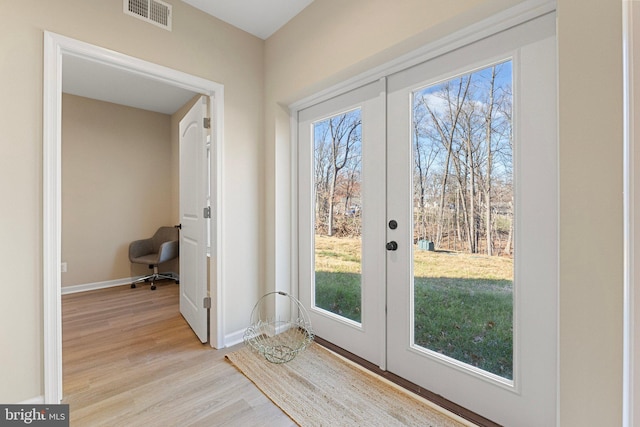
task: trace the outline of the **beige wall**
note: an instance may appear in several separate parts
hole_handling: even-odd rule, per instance
[[[120,279],[149,273],[146,266],[130,263],[128,259],[128,245],[133,240],[150,237],[159,226],[174,225],[172,189],[173,171],[172,160],[171,116],[65,94],[62,101],[62,261],[67,263],[67,272],[62,274],[62,287]]]
[[[558,5],[560,179],[560,393],[561,422],[563,426],[621,426],[622,400],[623,231],[622,84],[622,21],[621,2],[616,0],[559,0]]]
[[[3,200],[2,219],[8,225],[0,230],[0,257],[8,267],[5,272],[4,286],[0,287],[0,369],[0,402],[13,403],[43,395],[42,226],[42,97],[43,75],[43,31],[47,30],[185,72],[223,84],[225,89],[224,162],[226,169],[225,192],[232,196],[233,205],[223,205],[223,214],[228,220],[227,239],[237,242],[253,242],[249,245],[234,243],[224,246],[226,279],[232,285],[226,293],[226,303],[234,307],[224,321],[230,331],[236,331],[246,323],[254,302],[244,299],[247,289],[257,288],[260,271],[260,227],[263,125],[263,41],[202,13],[178,0],[173,0],[173,31],[167,31],[124,14],[121,0],[94,1],[78,0],[43,1],[39,0],[0,0],[0,142],[3,154],[0,158],[0,194]]]
[[[42,31],[46,29],[210,79],[225,85],[225,189],[227,193],[225,249],[227,290],[224,303],[234,309],[227,315],[227,333],[241,329],[259,288],[290,287],[290,196],[289,121],[286,106],[291,102],[408,51],[515,3],[519,0],[450,1],[318,0],[265,43],[174,0],[173,33],[122,15],[122,1],[87,2],[83,0],[37,1],[0,0],[0,121],[2,152],[0,159],[0,193],[4,202],[1,241],[0,257],[8,266],[0,296],[0,334],[3,350],[0,354],[0,402],[17,402],[42,394],[42,224],[42,149]],[[560,182],[560,351],[559,370],[560,420],[562,426],[621,426],[622,355],[622,119],[621,13],[619,0],[558,0]]]
[[[619,0],[558,0],[560,183],[560,243],[559,419],[562,426],[621,426],[622,360],[622,121],[621,13]],[[286,105],[400,55],[519,2],[499,0],[449,2],[414,0],[391,2],[384,0],[317,0],[266,42],[266,95],[265,99],[266,141],[265,267],[268,289],[281,287],[290,280],[289,247],[291,211],[290,199],[290,129]]]

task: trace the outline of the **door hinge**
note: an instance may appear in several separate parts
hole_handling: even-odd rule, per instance
[[[206,218],[211,218],[211,207],[206,207],[204,208],[203,217]]]
[[[211,119],[209,118],[203,118],[203,125],[205,129],[209,129],[211,126]]]
[[[208,297],[204,297],[203,302],[203,307],[206,309],[210,309],[211,307],[211,297],[207,296]]]

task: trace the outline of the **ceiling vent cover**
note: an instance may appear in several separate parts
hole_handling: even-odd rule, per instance
[[[171,31],[172,11],[172,7],[171,5],[160,0],[123,0],[124,13],[138,18]]]

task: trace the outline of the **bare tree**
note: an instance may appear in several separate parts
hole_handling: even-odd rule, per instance
[[[435,245],[439,247],[442,240],[444,210],[446,198],[446,191],[452,152],[455,140],[456,129],[463,105],[468,93],[471,80],[469,76],[460,78],[455,81],[445,82],[441,91],[437,94],[445,103],[445,113],[441,114],[428,102],[426,97],[422,97],[421,101],[431,117],[434,126],[446,151],[446,158],[443,169],[443,174],[437,218],[437,228]]]
[[[361,119],[360,110],[354,110],[349,112],[331,117],[314,125],[315,160],[316,220],[317,225],[323,224],[326,230],[326,234],[330,236],[334,235],[334,224],[340,195],[345,199],[350,199],[356,187],[354,180],[360,176],[361,152]],[[349,202],[345,200],[345,213]]]
[[[427,204],[424,195],[429,181],[425,180],[425,166],[423,153],[429,153],[429,147],[439,147],[429,168],[436,167],[430,178],[431,183],[437,182],[438,189],[431,200],[437,200],[435,241],[437,247],[441,247],[446,233],[446,244],[456,246],[456,241],[463,242],[469,252],[486,252],[489,256],[501,252],[496,248],[502,246],[505,239],[507,247],[512,243],[505,226],[505,218],[513,219],[512,198],[512,160],[513,144],[511,120],[512,97],[509,77],[501,77],[504,62],[427,88],[416,94],[414,102],[414,118],[413,129],[415,142],[414,153],[414,207],[417,219],[423,219]],[[421,235],[426,228],[424,223],[416,221],[416,234]],[[499,222],[493,215],[499,210]],[[450,185],[451,178],[455,180],[455,185]]]
[[[491,68],[491,75],[489,81],[488,94],[489,98],[486,107],[485,117],[486,137],[485,145],[486,147],[486,178],[484,181],[485,216],[485,227],[487,251],[487,255],[493,255],[492,244],[492,210],[491,197],[492,175],[492,158],[493,154],[492,150],[493,120],[495,82],[496,78],[496,65]]]
[[[425,239],[428,237],[427,224],[427,213],[426,206],[428,181],[430,169],[438,154],[439,150],[438,146],[434,145],[420,144],[421,137],[425,135],[424,123],[424,111],[418,108],[414,108],[414,118],[413,122],[414,138],[414,180],[415,196],[418,206],[418,214],[415,220],[417,224],[417,239]]]
[[[316,126],[315,144],[314,151],[314,161],[315,197],[316,201],[315,205],[316,227],[321,224],[325,224],[328,216],[329,200],[329,185],[331,177],[329,146],[326,142],[329,129],[327,126]]]

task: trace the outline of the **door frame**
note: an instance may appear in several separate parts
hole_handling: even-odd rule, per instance
[[[213,261],[210,266],[209,294],[212,299],[212,309],[214,314],[210,316],[211,346],[215,348],[224,348],[223,306],[224,282],[221,244],[223,235],[223,221],[222,210],[224,169],[222,161],[223,157],[224,86],[218,83],[51,32],[44,31],[43,98],[43,125],[42,192],[43,198],[42,251],[43,299],[43,329],[44,403],[59,404],[63,397],[62,378],[61,258],[61,188],[62,66],[63,56],[68,55],[82,58],[144,76],[149,79],[209,96],[210,109],[212,116],[212,145],[211,167],[213,171],[210,185],[216,196],[211,200],[214,213],[211,234]]]
[[[294,283],[299,283],[301,278],[298,266],[300,249],[298,245],[300,231],[298,219],[299,187],[297,182],[298,172],[298,113],[307,108],[403,70],[407,69],[506,30],[536,18],[552,13],[556,11],[556,0],[527,0],[512,7],[427,44],[422,47],[346,80],[293,103],[289,105],[291,145],[291,216],[292,220],[291,231],[291,275],[294,279]],[[296,295],[298,290],[296,285],[291,291]],[[559,405],[556,405],[556,417],[559,412]],[[386,367],[386,358],[380,365]]]

